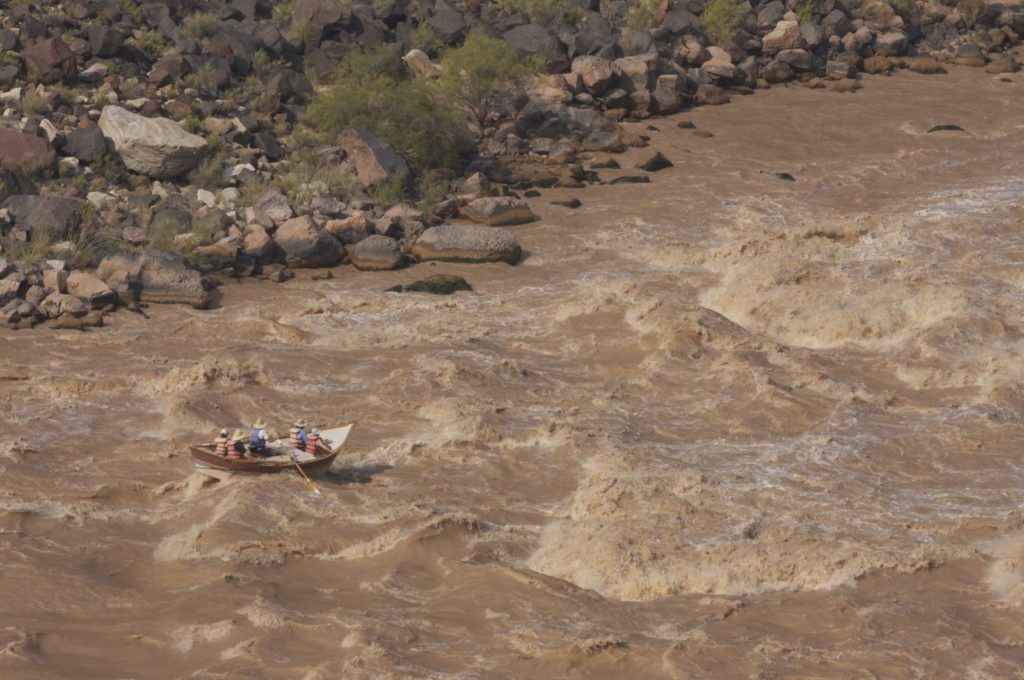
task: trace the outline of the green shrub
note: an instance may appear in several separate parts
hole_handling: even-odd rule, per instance
[[[734,42],[742,25],[746,13],[745,4],[734,0],[710,0],[700,16],[701,28],[714,43],[720,45],[729,45]]]
[[[985,0],[959,0],[958,7],[960,13],[968,27],[973,28],[979,16],[985,8]]]
[[[135,0],[121,0],[120,5],[123,13],[132,17],[136,21],[140,22],[144,20],[144,16],[138,4]]]
[[[660,0],[634,0],[628,3],[629,7],[624,21],[625,27],[637,30],[649,30],[654,28],[658,20],[657,11],[660,4]]]
[[[497,0],[494,5],[500,10],[506,10],[512,12],[521,12],[527,15],[532,22],[543,25],[548,25],[563,22],[575,25],[583,18],[583,10],[571,0]]]
[[[49,106],[46,101],[46,99],[35,90],[30,89],[25,92],[22,98],[21,105],[22,113],[27,116],[42,114],[49,110]]]
[[[198,40],[212,35],[218,25],[218,21],[215,15],[209,12],[203,12],[194,14],[186,18],[181,27],[182,34],[186,37]]]
[[[537,73],[542,66],[541,59],[536,55],[525,56],[505,41],[474,33],[470,33],[462,46],[448,51],[442,59],[442,73],[435,86],[447,101],[455,103],[473,122],[481,135],[485,132],[488,122],[523,90],[523,83],[527,76]]]
[[[151,30],[141,30],[133,40],[137,49],[150,55],[159,56],[166,50],[167,46],[165,38],[159,31]]]
[[[460,167],[474,146],[466,125],[456,113],[435,98],[435,94],[425,82],[404,80],[404,66],[397,54],[384,47],[371,52],[352,52],[343,61],[333,79],[333,86],[318,96],[308,108],[307,117],[315,128],[332,136],[347,128],[356,127],[368,130],[390,145],[403,156],[416,174],[437,167]]]
[[[816,0],[805,0],[799,3],[794,9],[794,11],[797,15],[799,24],[806,24],[813,23],[817,6]]]

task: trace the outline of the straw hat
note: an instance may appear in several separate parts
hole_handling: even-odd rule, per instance
[[[266,426],[265,422],[261,419],[259,419],[254,422],[255,423],[251,426],[256,429],[264,429]]]
[[[245,437],[245,433],[240,429],[235,429],[232,436],[233,439],[240,440],[244,438]]]
[[[320,435],[320,431],[319,429],[314,427],[311,432],[311,434],[316,435]]]
[[[307,425],[306,424],[305,420],[300,418],[295,421],[294,424],[295,427],[303,428]]]

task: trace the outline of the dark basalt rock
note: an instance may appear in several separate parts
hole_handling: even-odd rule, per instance
[[[473,291],[472,287],[463,277],[455,275],[437,275],[413,282],[404,286],[400,284],[387,289],[385,292],[418,292],[442,295],[449,295],[459,291]]]

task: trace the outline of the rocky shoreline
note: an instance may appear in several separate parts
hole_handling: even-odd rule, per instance
[[[517,263],[522,253],[510,226],[535,220],[526,200],[534,187],[580,187],[604,181],[597,171],[618,166],[607,154],[647,143],[618,123],[675,113],[693,106],[724,104],[733,96],[788,82],[853,92],[861,74],[884,74],[900,67],[924,74],[942,73],[950,62],[1001,75],[1019,69],[1012,51],[1024,33],[1024,8],[999,4],[847,2],[728,4],[737,22],[726,40],[711,18],[721,2],[565,3],[551,22],[531,21],[532,4],[382,2],[355,4],[329,0],[136,3],[130,0],[77,0],[51,6],[19,5],[0,13],[0,322],[11,328],[101,326],[106,312],[154,303],[182,303],[205,309],[219,278],[257,276],[285,282],[296,268],[327,268],[348,263],[362,270],[389,270],[428,260]],[[348,52],[386,47],[402,54],[411,76],[429,80],[439,73],[438,57],[472,31],[493,36],[536,58],[544,71],[479,134],[472,158],[446,175],[442,191],[395,194],[381,190],[400,180],[408,186],[416,173],[394,148],[367,129],[347,128],[326,144],[304,143],[306,110]],[[653,173],[671,163],[654,152],[638,169]],[[644,182],[645,173],[613,180]],[[345,182],[326,181],[339,172]]]

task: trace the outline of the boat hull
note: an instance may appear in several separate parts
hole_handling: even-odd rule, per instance
[[[326,472],[331,466],[338,455],[338,451],[332,452],[316,458],[295,462],[291,460],[264,460],[247,458],[239,459],[228,459],[216,454],[211,446],[193,445],[190,449],[191,457],[196,467],[203,471],[211,470],[221,473],[240,474],[245,475],[270,474],[288,471],[295,471],[296,465],[309,476]]]

